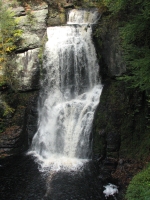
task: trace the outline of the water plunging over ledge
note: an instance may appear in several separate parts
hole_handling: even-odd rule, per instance
[[[68,13],[68,20],[67,24],[96,24],[99,18],[100,18],[100,14],[97,9],[83,10],[82,9],[80,10],[72,9],[74,10],[70,10]]]
[[[68,26],[52,27],[47,28],[47,32],[48,40],[45,46],[43,61],[44,78],[42,82],[42,89],[39,102],[39,117],[38,130],[33,139],[31,148],[29,153],[33,154],[36,157],[42,168],[51,168],[52,170],[67,169],[76,169],[83,165],[83,163],[87,162],[91,155],[91,132],[94,114],[96,108],[98,103],[102,88],[99,78],[99,66],[97,61],[95,49],[91,38],[92,30],[91,24],[95,23],[99,16],[97,10],[86,11],[84,10],[70,10],[68,16]]]

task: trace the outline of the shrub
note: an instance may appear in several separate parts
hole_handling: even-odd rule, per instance
[[[126,195],[126,199],[129,200],[150,200],[150,164],[149,164],[146,169],[142,170],[141,172],[134,176],[129,185],[127,189]]]

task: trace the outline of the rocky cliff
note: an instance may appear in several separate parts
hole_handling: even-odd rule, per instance
[[[117,19],[108,19],[108,15],[103,15],[95,30],[94,39],[100,64],[101,77],[104,85],[100,100],[100,104],[98,105],[93,126],[93,158],[98,162],[103,175],[102,179],[108,178],[111,176],[117,179],[123,190],[120,194],[119,198],[122,199],[124,195],[125,189],[134,175],[141,170],[144,165],[149,159],[149,147],[150,143],[149,136],[149,103],[144,92],[142,92],[137,89],[132,89],[129,84],[121,79],[122,75],[126,73],[126,67],[123,56],[123,52],[119,35],[119,29]]]
[[[28,146],[31,138],[36,131],[37,125],[37,104],[38,92],[40,88],[39,79],[40,81],[41,63],[41,53],[44,42],[46,39],[46,20],[48,12],[48,5],[44,2],[41,1],[37,3],[29,4],[28,1],[14,7],[13,10],[15,12],[15,16],[18,22],[18,28],[23,31],[21,38],[21,42],[17,48],[11,62],[14,66],[14,79],[16,83],[14,87],[15,91],[7,85],[1,86],[0,90],[1,96],[1,111],[0,116],[1,120],[0,147],[0,152],[1,156],[17,153],[23,152]]]

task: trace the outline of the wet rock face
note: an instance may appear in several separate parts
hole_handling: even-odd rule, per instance
[[[113,172],[114,172],[117,166],[118,162],[120,148],[121,142],[121,131],[122,122],[124,118],[124,113],[126,109],[127,103],[126,99],[126,95],[124,92],[124,85],[120,82],[115,80],[115,77],[121,76],[122,74],[126,72],[126,66],[123,61],[122,54],[122,50],[120,44],[119,32],[116,26],[113,26],[111,20],[107,20],[107,16],[106,18],[102,16],[98,26],[93,28],[97,31],[93,38],[95,43],[97,54],[99,59],[100,67],[100,74],[102,78],[102,82],[104,82],[104,87],[101,96],[99,105],[95,116],[94,125],[94,135],[93,150],[94,154],[99,155],[100,160],[101,169],[105,171],[108,176]],[[100,134],[102,129],[105,134]]]
[[[127,84],[113,79],[111,79],[103,85],[104,86],[96,113],[93,128],[93,154],[96,155],[98,161],[100,165],[100,168],[105,170],[109,175],[114,172],[119,160],[119,164],[122,165],[122,159],[142,159],[146,152],[149,153],[147,150],[149,149],[149,141],[147,136],[146,126],[145,126],[147,122],[145,117],[148,113],[147,104],[143,104],[145,101],[145,95],[137,90],[133,90],[129,89]]]
[[[8,154],[6,153],[10,153],[11,149],[15,149],[16,150],[19,146],[19,139],[21,132],[21,130],[19,126],[12,126],[14,127],[7,128],[3,134],[1,134],[0,141],[0,156],[2,155],[4,156]]]
[[[66,24],[66,16],[65,12],[59,13],[57,10],[51,9],[49,11],[49,16],[47,22],[47,26],[55,26],[62,25]]]
[[[46,4],[47,2],[48,7],[47,24],[48,28],[50,26],[56,26],[65,25],[67,21],[67,13],[68,9],[72,9],[76,7],[76,6],[80,6],[85,2],[78,0],[56,0],[58,1],[52,0],[45,0]]]
[[[46,0],[46,1],[48,5],[48,11],[47,20],[47,24],[48,28],[50,26],[58,26],[66,24],[67,19],[66,14],[66,9],[70,7],[74,7],[74,6],[71,2],[71,4],[68,3],[64,0],[58,0],[57,2],[53,0],[53,1]]]
[[[116,133],[111,132],[107,133],[106,139],[107,147],[106,145],[107,153],[111,152],[110,153],[114,152],[118,152],[120,147],[120,136]]]
[[[47,4],[43,2],[41,5],[39,5],[31,7],[29,11],[22,7],[16,8],[14,10],[16,13],[19,23],[18,27],[23,31],[21,42],[16,51],[17,53],[14,59],[14,61],[16,64],[15,71],[16,77],[15,77],[18,81],[18,86],[17,90],[22,91],[27,91],[32,90],[39,89],[40,70],[40,66],[39,57],[40,49],[43,44],[42,42],[45,35],[46,29],[46,20],[48,12],[48,8]]]
[[[35,49],[26,51],[23,53],[21,53],[17,54],[15,59],[16,61],[16,70],[15,68],[16,73],[16,77],[19,83],[17,89],[20,91],[26,91],[39,89],[40,71],[40,65],[38,56],[39,52],[39,48],[37,48]]]
[[[28,145],[29,147],[32,141],[32,139],[37,130],[38,118],[38,108],[37,110],[38,104],[38,96],[39,96],[38,92],[31,98],[26,110],[25,117],[24,127],[23,131],[26,136],[27,134],[28,140]]]
[[[37,125],[37,107],[38,99],[37,101],[38,95],[38,91],[30,91],[32,92],[24,93],[17,93],[7,94],[7,97],[11,99],[11,108],[13,108],[14,112],[9,114],[9,115],[4,116],[2,112],[1,115],[1,130],[3,130],[0,134],[0,158],[3,157],[10,155],[19,154],[26,150],[27,150],[29,143],[30,138],[32,138],[32,137],[36,131]],[[10,99],[9,102],[10,104]]]
[[[19,7],[13,8],[13,10],[15,14],[16,17],[18,17],[26,15],[26,13],[24,7],[20,6]]]
[[[103,61],[105,62],[105,66],[107,66],[108,70],[107,75],[112,77],[113,76],[119,76],[125,72],[126,70],[126,66],[124,62],[123,61],[121,47],[119,45],[119,35],[118,30],[109,30],[104,36],[102,33],[101,37],[103,44],[102,49],[102,53]]]
[[[102,166],[100,167],[109,173],[116,170],[115,169],[117,165],[120,147],[120,128],[123,115],[121,111],[122,109],[122,103],[120,103],[124,101],[124,94],[121,95],[120,94],[122,86],[117,83],[113,83],[109,82],[109,83],[105,84],[101,95],[100,103],[97,109],[95,116],[94,124],[93,129],[93,150],[94,154],[99,155],[99,159],[100,158],[99,162]],[[118,95],[120,95],[120,97],[118,99]]]
[[[52,6],[51,4],[47,4],[49,5],[48,14],[47,20],[47,24],[48,28],[50,26],[56,26],[66,24],[66,15],[65,10],[62,5],[63,4],[57,4],[53,2]]]
[[[19,15],[18,13],[19,16],[16,17],[18,21],[18,28],[22,30],[23,32],[22,36],[22,40],[21,44],[17,48],[18,51],[22,51],[27,49],[31,49],[39,47],[40,42],[45,32],[46,28],[46,20],[48,12],[48,5],[43,2],[42,4],[38,6],[33,6],[29,8],[31,9],[24,8],[24,13],[22,6],[22,11]],[[17,12],[15,7],[14,12]],[[37,37],[38,39],[38,44],[37,41]],[[31,38],[35,38],[35,40],[33,39]],[[22,13],[23,13],[23,15],[21,14]]]
[[[103,80],[104,81],[108,78],[117,77],[121,75],[126,72],[126,65],[123,60],[123,54],[122,49],[120,43],[119,31],[118,28],[113,28],[112,26],[114,25],[110,24],[107,24],[103,18],[102,18],[99,23],[99,25],[95,29],[97,33],[93,37],[100,64],[100,73]]]

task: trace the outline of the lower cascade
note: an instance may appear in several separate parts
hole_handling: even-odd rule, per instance
[[[96,17],[95,16],[93,21],[85,23],[83,18],[83,24],[77,24],[76,19],[76,15],[81,15],[81,11],[77,12],[73,11],[69,11],[69,15],[74,16],[72,21],[65,26],[55,27],[48,27],[47,32],[48,40],[46,44],[43,59],[43,68],[44,76],[42,82],[42,88],[39,100],[39,115],[38,130],[33,139],[29,153],[35,156],[42,169],[46,169],[49,168],[53,170],[66,169],[72,170],[80,167],[91,158],[91,134],[94,115],[95,110],[99,102],[100,95],[102,90],[102,86],[99,79],[99,66],[97,61],[95,49],[91,38],[92,30],[92,24]],[[84,17],[86,12],[90,15],[94,16],[94,12],[98,19],[97,10],[85,11],[84,9]],[[82,22],[81,16],[80,21]]]

